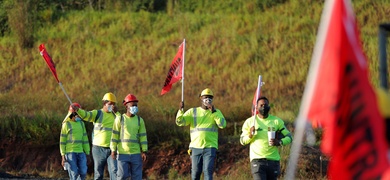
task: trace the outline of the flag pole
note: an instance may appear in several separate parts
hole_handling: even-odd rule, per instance
[[[262,80],[262,76],[260,75],[259,74],[258,83],[256,95],[256,102],[255,106],[254,115],[253,127],[255,127],[256,122],[256,118],[257,112],[256,114],[257,106],[257,101],[261,92]]]
[[[72,102],[70,98],[66,92],[61,82],[59,82],[59,84],[61,88],[68,100],[70,104],[71,106],[72,104]]]
[[[334,0],[329,0],[324,3],[324,10],[322,14],[317,36],[318,40],[316,43],[313,51],[312,60],[308,74],[307,83],[303,94],[301,106],[299,112],[297,119],[297,124],[293,140],[291,147],[290,156],[287,167],[286,180],[295,179],[295,173],[299,155],[301,150],[302,141],[305,133],[305,129],[310,130],[307,139],[310,145],[315,139],[314,134],[311,134],[312,130],[310,126],[307,122],[308,109],[310,104],[309,100],[312,98],[314,91],[315,81],[317,78],[318,74],[317,70],[320,64],[320,61],[326,38],[326,32],[329,27],[330,20],[332,7],[334,6],[335,2]]]
[[[184,70],[185,54],[185,38],[183,41],[183,49],[182,60],[183,58],[182,65],[182,80],[181,78],[182,84],[182,92],[181,99],[183,103],[184,101]]]

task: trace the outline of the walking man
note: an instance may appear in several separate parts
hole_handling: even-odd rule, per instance
[[[121,114],[114,112],[116,101],[117,103],[116,97],[113,93],[109,92],[104,95],[102,99],[103,103],[103,108],[98,110],[86,111],[76,106],[72,106],[77,112],[84,121],[91,122],[94,124],[94,128],[92,136],[92,152],[94,163],[94,180],[100,180],[104,178],[104,169],[106,164],[108,164],[108,169],[110,180],[115,180],[117,171],[117,161],[109,156],[111,155],[110,144],[113,124],[116,116]]]
[[[128,94],[123,101],[123,105],[126,106],[126,113],[120,116],[117,116],[114,123],[110,147],[111,149],[111,154],[112,158],[118,160],[118,169],[117,176],[118,180],[126,179],[130,176],[132,180],[142,180],[142,173],[143,161],[146,161],[148,148],[147,139],[146,129],[144,121],[141,117],[137,115],[138,111],[138,99],[132,94]]]
[[[69,178],[72,180],[80,179],[83,180],[86,178],[87,170],[87,160],[86,155],[90,155],[90,149],[89,142],[85,126],[83,122],[77,113],[73,111],[72,107],[70,105],[68,113],[63,122],[62,125],[60,137],[60,152],[62,157],[62,161],[61,163],[64,169],[68,170]],[[82,107],[77,103],[72,103],[73,106]]]
[[[185,112],[183,111],[184,107],[184,102],[181,102],[179,111],[177,112],[176,121],[177,126],[190,126],[190,135],[191,141],[189,146],[191,154],[191,159],[192,165],[191,174],[192,180],[199,180],[203,170],[205,180],[213,180],[214,163],[216,156],[216,152],[218,148],[218,128],[222,129],[226,127],[226,122],[224,117],[222,113],[219,109],[216,109],[212,102],[214,97],[213,93],[210,89],[206,88],[200,93],[201,107],[191,108]]]
[[[242,127],[242,133],[240,139],[240,144],[245,145],[250,144],[250,150],[251,172],[253,176],[254,180],[276,180],[280,173],[280,155],[277,147],[289,144],[293,141],[290,133],[284,124],[283,120],[276,116],[269,114],[270,108],[268,99],[265,97],[260,97],[257,101],[257,108],[258,114],[248,118],[244,123]],[[275,138],[268,139],[268,131],[277,132],[281,132],[275,134],[281,134]]]

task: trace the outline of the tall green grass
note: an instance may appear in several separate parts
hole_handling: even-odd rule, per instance
[[[189,139],[188,127],[177,127],[174,120],[181,98],[181,83],[174,84],[171,91],[163,96],[159,95],[167,74],[169,66],[181,42],[186,38],[184,94],[185,109],[200,105],[198,95],[205,88],[211,88],[215,95],[214,103],[224,114],[228,123],[227,129],[220,131],[222,137],[238,137],[243,122],[250,114],[251,103],[257,84],[257,76],[262,74],[265,84],[262,88],[262,94],[268,97],[273,105],[271,113],[279,116],[291,125],[297,116],[306,80],[323,5],[322,1],[317,0],[265,1],[254,2],[234,1],[214,1],[225,8],[212,6],[206,2],[198,2],[203,4],[174,4],[180,2],[172,0],[168,10],[152,13],[144,11],[68,11],[54,21],[49,17],[54,16],[50,10],[40,12],[40,18],[48,20],[32,34],[36,39],[33,48],[19,48],[17,38],[11,34],[0,38],[0,82],[1,140],[33,141],[37,143],[48,142],[57,142],[62,119],[66,115],[69,103],[39,53],[38,46],[43,42],[56,65],[58,76],[68,94],[74,102],[78,102],[87,110],[101,108],[101,99],[106,92],[116,93],[120,112],[126,112],[120,102],[129,93],[135,94],[139,100],[140,116],[144,118],[147,126],[149,141],[152,147],[163,146],[179,147],[188,145]],[[388,22],[390,18],[390,1],[381,1],[357,0],[353,3],[363,42],[364,50],[369,61],[371,84],[378,87],[378,56],[377,33],[379,24]],[[181,11],[178,7],[186,7],[194,11]],[[286,154],[283,159],[288,159]]]

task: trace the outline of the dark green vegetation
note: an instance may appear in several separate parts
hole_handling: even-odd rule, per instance
[[[146,120],[150,149],[185,149],[188,145],[189,139],[188,128],[177,127],[173,121],[181,99],[181,83],[174,84],[172,90],[164,96],[159,95],[170,65],[180,43],[186,38],[185,65],[185,109],[199,105],[198,95],[204,88],[209,87],[214,91],[216,107],[222,110],[228,122],[228,128],[219,132],[222,139],[240,146],[237,139],[243,121],[250,116],[251,103],[257,84],[258,75],[262,75],[266,85],[262,87],[262,94],[268,97],[273,105],[272,113],[278,115],[291,125],[297,116],[311,58],[323,5],[321,0],[260,0],[252,2],[237,0],[198,1],[192,0],[141,1],[109,0],[81,0],[77,1],[63,0],[54,1],[46,0],[0,0],[0,93],[0,139],[2,143],[57,144],[61,122],[66,114],[69,103],[38,51],[39,44],[44,43],[56,66],[58,76],[68,94],[74,102],[78,102],[87,110],[101,108],[101,97],[107,92],[114,92],[120,102],[129,93],[135,94],[139,100],[140,115]],[[369,60],[372,85],[378,87],[378,25],[390,21],[390,2],[383,0],[354,0],[353,4],[361,34],[366,55]],[[311,173],[301,172],[304,165],[299,172],[301,177],[316,177],[317,172]],[[287,161],[289,150],[283,154],[283,162]],[[119,103],[119,111],[124,112],[123,106]],[[241,159],[243,165],[247,165],[247,159]]]

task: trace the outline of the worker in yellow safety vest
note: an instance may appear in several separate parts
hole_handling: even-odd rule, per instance
[[[254,180],[259,180],[263,179],[272,180],[276,180],[281,173],[280,164],[280,156],[278,146],[284,146],[289,144],[292,142],[292,138],[291,134],[285,125],[283,120],[278,117],[271,114],[269,112],[271,108],[269,104],[269,100],[264,96],[257,99],[257,110],[254,116],[248,118],[244,123],[242,127],[242,133],[240,139],[240,144],[245,145],[250,144],[250,154],[251,172]]]
[[[111,158],[110,141],[111,141],[112,129],[116,116],[120,116],[120,112],[115,112],[115,105],[117,101],[116,97],[113,93],[109,92],[104,95],[102,99],[103,105],[102,109],[87,111],[75,106],[72,106],[84,121],[91,122],[95,125],[94,126],[92,137],[92,152],[94,163],[94,179],[99,180],[103,179],[104,175],[104,169],[106,164],[108,165],[108,169],[110,180],[115,180],[117,175],[117,161]]]
[[[72,107],[70,106],[67,114],[62,124],[61,132],[60,137],[60,153],[62,157],[62,161],[61,163],[65,170],[68,170],[68,173],[71,180],[79,179],[83,180],[86,178],[87,170],[87,159],[86,155],[90,155],[90,148],[87,134],[85,126],[83,122],[77,113],[73,111]],[[77,103],[72,103],[73,106],[82,107]]]
[[[142,180],[142,173],[143,161],[146,161],[147,157],[148,146],[146,129],[144,120],[138,115],[138,99],[132,94],[128,94],[123,101],[123,105],[126,106],[126,113],[122,114],[121,116],[117,116],[114,123],[110,147],[111,149],[111,154],[112,158],[118,160],[118,166],[117,179],[126,179],[130,176],[132,180]]]
[[[208,87],[200,93],[201,107],[191,108],[184,112],[184,102],[180,102],[180,108],[176,116],[176,124],[179,126],[190,126],[190,135],[191,141],[189,145],[192,165],[191,174],[192,180],[199,180],[203,170],[205,180],[213,179],[214,163],[216,156],[216,152],[218,148],[218,128],[222,129],[226,127],[226,121],[221,111],[215,108],[213,104],[213,100],[214,94]]]

